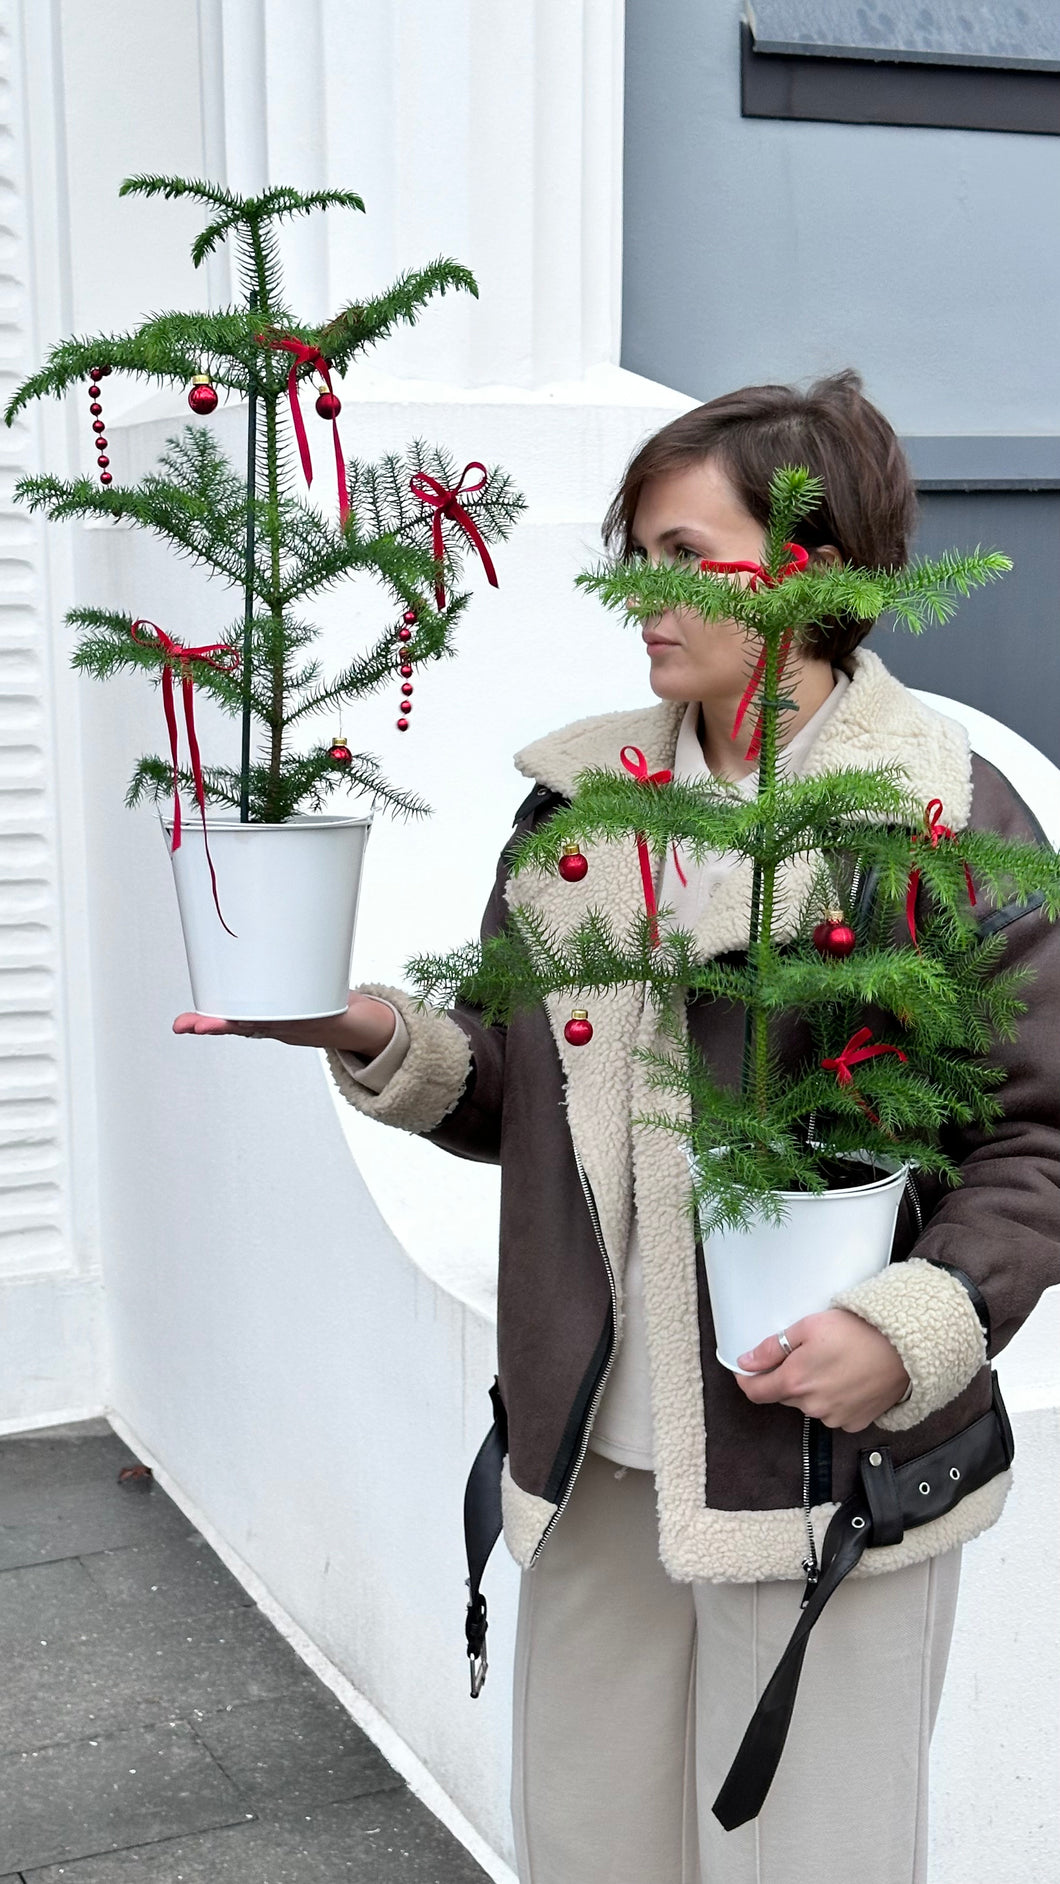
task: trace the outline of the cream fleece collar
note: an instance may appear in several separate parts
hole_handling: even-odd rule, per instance
[[[904,769],[914,794],[927,800],[942,797],[945,821],[957,830],[966,824],[971,808],[971,782],[967,733],[960,725],[925,705],[888,671],[878,655],[864,647],[854,653],[852,681],[800,768],[809,776],[849,766],[868,768],[894,762]],[[514,763],[523,774],[569,796],[573,791],[578,773],[591,767],[619,768],[622,745],[635,745],[645,752],[652,770],[672,766],[685,703],[662,702],[656,705],[581,719],[548,734],[516,753]]]

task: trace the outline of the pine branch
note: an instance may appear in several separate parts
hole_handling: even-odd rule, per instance
[[[400,325],[414,325],[419,312],[434,296],[462,290],[478,297],[477,285],[470,271],[452,259],[443,257],[436,260],[423,269],[408,271],[380,296],[348,307],[317,331],[316,343],[337,371],[342,372],[356,354],[386,338]]]
[[[456,489],[462,473],[451,453],[415,440],[404,455],[390,454],[377,464],[354,459],[347,462],[347,481],[352,505],[362,525],[378,535],[392,535],[412,541],[428,555],[433,554],[432,510],[411,492],[410,483],[415,473],[426,472],[447,489]],[[505,540],[525,506],[525,500],[499,466],[488,467],[486,483],[481,491],[462,494],[459,502],[488,544]],[[470,550],[467,537],[459,525],[446,518],[443,522],[446,586],[459,580],[462,565]]]
[[[796,532],[800,522],[819,508],[824,492],[823,481],[811,475],[806,467],[780,467],[774,472],[770,486],[770,512],[762,559],[764,566],[772,577],[788,562],[787,544]]]

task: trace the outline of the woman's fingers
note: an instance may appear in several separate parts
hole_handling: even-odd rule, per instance
[[[748,1372],[757,1373],[778,1367],[788,1358],[788,1354],[781,1345],[777,1333],[769,1336],[752,1349],[738,1357],[737,1365]],[[791,1336],[790,1331],[785,1330],[792,1350],[797,1345]]]
[[[179,1014],[173,1022],[173,1033],[180,1034],[215,1035],[231,1033],[237,1030],[236,1025],[223,1019],[207,1016],[192,1011]]]

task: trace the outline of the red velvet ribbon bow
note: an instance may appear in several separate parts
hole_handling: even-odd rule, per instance
[[[866,1026],[858,1030],[848,1041],[837,1058],[821,1060],[822,1070],[835,1071],[838,1084],[845,1086],[853,1085],[852,1067],[861,1062],[886,1054],[893,1054],[904,1063],[907,1059],[905,1053],[891,1045],[882,1044],[866,1045],[871,1039],[871,1028]],[[873,1123],[879,1124],[878,1115],[856,1094],[857,1102]]]
[[[480,557],[488,582],[495,587],[499,586],[495,569],[486,544],[474,520],[458,501],[461,495],[472,495],[485,487],[488,474],[485,466],[478,461],[472,461],[465,466],[457,486],[449,489],[426,471],[417,471],[410,480],[410,489],[420,501],[433,507],[432,538],[432,554],[442,570],[444,555],[443,518],[458,524]],[[435,584],[436,603],[440,610],[445,608],[444,580],[440,571]],[[465,481],[472,470],[482,473],[475,483],[468,485]]]
[[[209,847],[204,786],[200,751],[195,728],[193,699],[194,679],[192,667],[195,662],[223,673],[233,673],[240,664],[239,651],[224,643],[209,644],[199,647],[188,647],[175,640],[153,622],[141,619],[132,624],[130,632],[133,640],[142,646],[160,646],[167,656],[162,669],[162,694],[173,768],[174,793],[172,851],[176,851],[182,844],[182,814],[179,789],[178,733],[174,688],[174,665],[180,670],[185,722],[196,800],[202,822],[205,853],[209,869],[214,903],[222,925],[230,935],[235,935],[225,921],[219,903],[216,875]],[[137,633],[138,629],[153,629],[154,642]],[[218,654],[229,656],[226,661],[209,658]]]
[[[721,562],[705,559],[700,562],[700,569],[720,574],[733,574],[747,570],[751,577],[748,587],[753,591],[760,586],[774,587],[792,575],[801,573],[808,564],[808,553],[802,546],[787,542],[784,547],[790,554],[790,558],[773,577],[762,564],[747,561]],[[748,710],[764,677],[766,665],[766,653],[764,647],[758,656],[750,681],[740,702],[734,722],[731,736],[735,741]],[[757,758],[760,750],[762,734],[762,717],[760,713],[746,755],[748,761]],[[778,682],[782,673],[792,645],[793,636],[790,631],[782,638],[778,670]]]
[[[650,853],[645,836],[639,832],[636,838],[646,910],[648,915],[653,946],[658,946],[660,940],[657,919],[657,910]],[[671,782],[673,775],[668,768],[649,774],[647,756],[638,748],[629,744],[621,749],[621,762],[637,781],[649,786],[663,785]],[[683,887],[687,883],[674,842],[672,848],[675,867]],[[632,760],[626,757],[627,753],[634,755]]]
[[[933,848],[937,848],[940,839],[956,839],[957,833],[941,822],[943,806],[941,799],[933,798],[927,805],[925,811],[925,832],[915,834],[914,841],[928,840]],[[914,866],[910,874],[906,899],[906,913],[907,923],[913,944],[919,950],[916,926],[916,903],[921,874],[920,868]],[[977,900],[974,885],[969,866],[965,862],[964,871],[970,903],[975,908]]]
[[[290,403],[292,420],[307,486],[311,486],[313,477],[312,460],[299,398],[298,379],[300,368],[307,364],[319,372],[329,392],[334,393],[329,363],[319,349],[292,336],[280,337],[261,334],[255,336],[259,343],[275,350],[287,350],[293,357],[287,380],[287,390]],[[331,419],[335,455],[340,522],[345,525],[349,515],[349,501],[345,467],[338,431],[337,416]]]

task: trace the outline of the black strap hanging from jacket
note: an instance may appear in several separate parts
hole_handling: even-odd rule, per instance
[[[486,1650],[487,1606],[480,1587],[487,1563],[502,1528],[501,1483],[503,1461],[507,1451],[507,1425],[505,1412],[496,1380],[489,1391],[494,1410],[494,1422],[473,1462],[465,1490],[464,1505],[464,1526],[468,1573],[467,1585],[469,1593],[465,1627],[470,1668],[470,1690],[472,1698],[477,1698],[484,1685],[488,1667]]]
[[[966,1429],[916,1459],[894,1467],[889,1447],[879,1447],[859,1453],[859,1487],[833,1514],[822,1546],[820,1578],[802,1609],[789,1643],[762,1695],[737,1754],[712,1808],[726,1831],[757,1817],[771,1786],[786,1742],[809,1635],[830,1598],[871,1543],[900,1543],[905,1531],[944,1515],[969,1494],[1006,1470],[1014,1455],[1012,1433],[995,1374],[992,1378],[992,1408]]]

